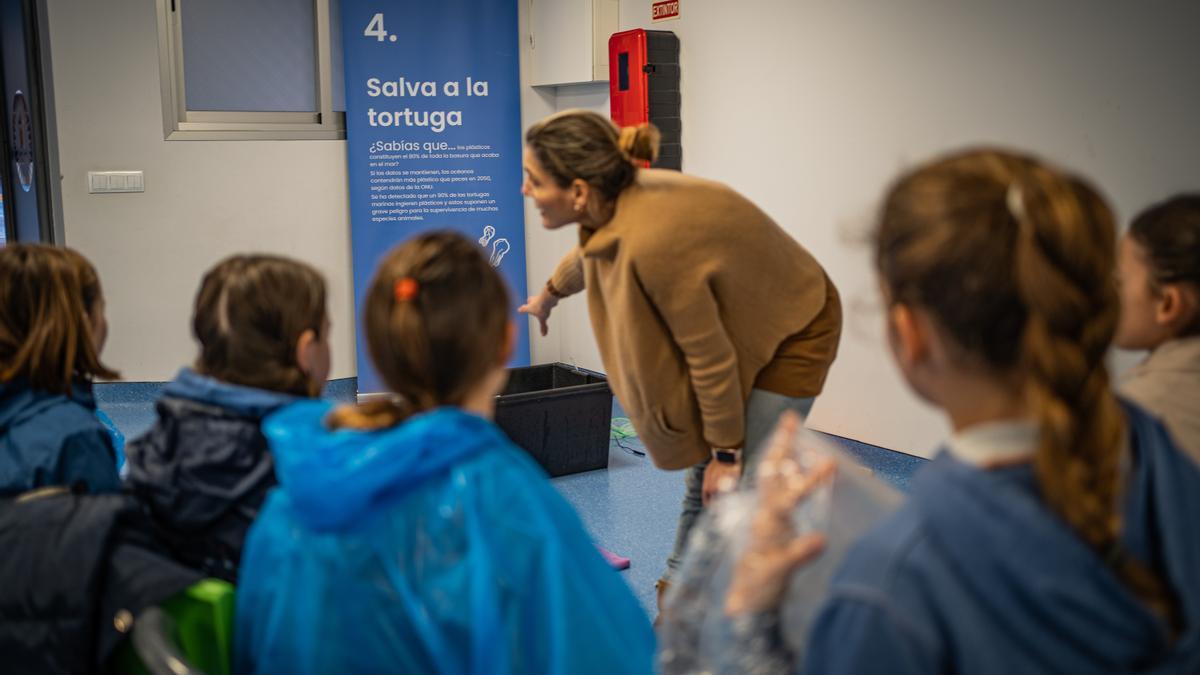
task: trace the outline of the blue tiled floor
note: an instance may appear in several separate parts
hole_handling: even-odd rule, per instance
[[[654,586],[672,546],[683,493],[683,473],[656,470],[648,457],[637,457],[614,444],[610,448],[610,468],[552,479],[554,484],[579,513],[597,543],[613,552],[632,559],[631,567],[623,576],[650,615],[655,614],[655,595]],[[154,421],[153,399],[162,391],[162,383],[97,384],[96,394],[99,405],[114,421],[128,439],[144,432]],[[827,436],[881,478],[901,489],[905,489],[912,472],[925,460],[835,436]],[[325,394],[326,398],[346,402],[355,399],[355,379],[332,381]],[[626,441],[626,445],[641,449],[637,441]],[[613,413],[623,415],[618,408]]]
[[[870,469],[877,476],[899,490],[907,492],[911,475],[927,460],[923,458],[829,434],[821,434],[835,443],[860,464]]]
[[[631,566],[625,578],[651,617],[657,612],[654,586],[671,551],[684,490],[682,473],[657,470],[648,458],[635,456],[618,447],[615,442],[610,447],[610,468],[552,479],[553,483],[577,510],[598,544],[620,555],[631,558]],[[923,463],[924,459],[831,435],[824,435],[879,477],[901,490],[905,490],[912,473]],[[627,445],[642,449],[636,441],[626,441]],[[623,415],[618,406],[614,411],[615,416]]]

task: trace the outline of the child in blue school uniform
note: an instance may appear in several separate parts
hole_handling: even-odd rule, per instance
[[[408,672],[417,673],[642,673],[653,667],[654,638],[648,619],[625,583],[597,551],[576,514],[527,455],[513,445],[491,421],[496,395],[502,390],[514,338],[508,289],[476,245],[454,233],[418,235],[383,258],[364,300],[364,340],[377,371],[394,395],[361,405],[335,408],[324,402],[302,402],[272,415],[265,423],[280,480],[247,538],[237,602],[236,671],[244,673]]]
[[[1200,672],[1200,470],[1172,443],[1162,426],[1140,409],[1114,397],[1104,360],[1118,322],[1114,219],[1104,200],[1085,181],[1026,156],[982,149],[937,160],[901,177],[884,201],[874,255],[887,305],[887,333],[898,368],[918,395],[945,411],[954,432],[941,453],[915,477],[907,505],[860,541],[842,565],[808,642],[804,673],[864,673]]]
[[[40,245],[12,244],[0,249],[0,495],[12,495],[43,487],[63,485],[92,492],[111,492],[119,489],[117,462],[110,435],[97,417],[92,382],[95,377],[114,378],[118,375],[101,362],[99,356],[107,335],[104,298],[96,271],[87,259],[73,250]]]
[[[127,445],[128,485],[150,514],[157,534],[177,560],[208,575],[235,583],[245,535],[275,482],[274,464],[260,425],[267,415],[293,402],[320,394],[331,367],[325,281],[319,272],[305,263],[273,255],[235,255],[217,264],[203,278],[195,302],[191,329],[201,349],[193,367],[182,369],[156,402],[157,421],[145,434]]]

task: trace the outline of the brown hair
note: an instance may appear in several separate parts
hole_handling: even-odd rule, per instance
[[[90,315],[95,307],[96,302],[103,297],[102,290],[97,272],[90,262],[81,254],[73,249],[63,247],[58,249],[65,257],[68,265],[72,267],[78,279],[84,310]]]
[[[1166,284],[1189,284],[1200,293],[1200,194],[1182,194],[1155,205],[1136,216],[1128,233],[1144,249],[1151,273],[1156,291]],[[1189,325],[1183,328],[1180,337],[1200,335],[1200,312],[1196,312]]]
[[[543,168],[564,189],[576,179],[581,179],[599,192],[604,199],[611,202],[627,187],[632,184],[636,176],[637,163],[652,162],[657,159],[660,142],[660,132],[652,124],[644,124],[619,130],[610,120],[594,112],[583,110],[569,110],[551,116],[531,126],[526,133],[525,142]]]
[[[1144,566],[1122,554],[1120,543],[1121,458],[1124,451],[1125,421],[1112,392],[1104,361],[1118,318],[1118,300],[1112,278],[1115,260],[1115,227],[1111,211],[1097,191],[1079,178],[1058,171],[1030,157],[994,150],[975,150],[934,161],[900,178],[887,195],[876,234],[875,262],[893,301],[928,309],[938,324],[967,354],[998,372],[1019,373],[1042,432],[1034,464],[1042,496],[1051,509],[1112,565],[1124,582],[1153,610],[1173,623],[1176,618],[1175,601],[1167,586]]]
[[[73,380],[98,377],[114,379],[120,376],[101,363],[92,338],[88,314],[102,294],[98,277],[93,266],[84,257],[73,250],[42,245],[12,244],[0,249],[0,381],[6,382],[18,377],[25,377],[33,388],[56,393],[68,394]]]
[[[298,365],[295,353],[297,342],[306,330],[311,330],[320,338],[326,316],[326,287],[322,275],[311,266],[288,258],[269,255],[235,255],[222,261],[206,273],[196,296],[192,322],[193,334],[200,344],[200,353],[195,364],[197,372],[229,383],[303,396],[316,396],[323,383],[313,383]]]
[[[413,414],[444,405],[461,405],[472,388],[503,362],[511,302],[503,279],[484,257],[478,244],[450,231],[422,234],[393,249],[379,266],[367,292],[363,312],[365,342],[378,373],[398,399],[379,400],[335,410],[328,423],[334,428],[378,429],[394,425]]]

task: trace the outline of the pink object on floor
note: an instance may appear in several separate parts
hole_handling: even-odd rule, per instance
[[[611,567],[617,570],[629,569],[631,562],[629,558],[623,557],[615,554],[601,547],[597,547],[599,551]]]

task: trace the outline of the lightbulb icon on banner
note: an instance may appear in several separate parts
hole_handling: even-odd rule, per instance
[[[503,259],[511,248],[510,242],[505,238],[495,238],[496,234],[495,227],[488,225],[484,227],[482,236],[478,240],[479,245],[486,249],[490,246],[491,250],[489,261],[492,266],[498,268],[501,264]]]
[[[504,257],[510,249],[510,245],[507,239],[502,238],[494,241],[492,245],[492,254],[490,258],[490,262],[493,267],[499,267]]]

